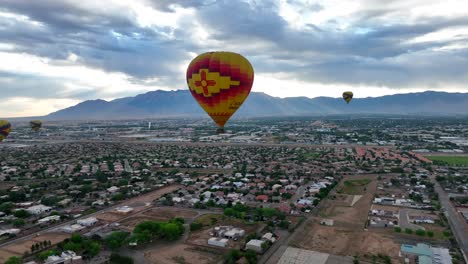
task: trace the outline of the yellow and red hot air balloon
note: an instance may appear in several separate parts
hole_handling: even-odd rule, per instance
[[[349,103],[352,99],[353,97],[353,93],[350,91],[346,91],[348,92],[344,92],[343,95],[342,94],[344,100],[349,104]]]
[[[7,138],[9,134],[11,131],[11,125],[8,121],[4,120],[0,120],[0,142],[1,142],[6,138]]]
[[[192,95],[219,127],[218,132],[223,132],[225,124],[229,119],[238,109],[248,96],[252,87],[254,79],[254,73],[253,68],[249,61],[240,54],[229,52],[208,52],[198,56],[192,60],[187,69],[186,78],[189,89]]]
[[[36,131],[36,132],[40,130],[42,126],[42,121],[38,120],[34,120],[30,121],[30,126],[32,130]]]

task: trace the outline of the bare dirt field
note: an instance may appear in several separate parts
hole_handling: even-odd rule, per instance
[[[15,255],[18,256],[23,255],[24,252],[31,250],[31,246],[36,243],[39,242],[50,240],[52,244],[56,244],[60,242],[69,237],[69,234],[63,233],[55,232],[53,233],[46,233],[33,238],[33,239],[16,243],[3,248],[0,251],[0,263],[4,263],[8,258]]]
[[[303,233],[296,236],[291,242],[291,246],[338,255],[351,256],[357,255],[364,259],[368,256],[381,254],[390,256],[395,263],[399,263],[398,253],[399,251],[399,245],[394,240],[392,235],[384,233],[368,231],[364,229],[368,214],[372,204],[373,196],[377,188],[377,175],[347,176],[336,189],[345,191],[354,194],[352,195],[331,193],[328,199],[322,201],[318,215],[320,217],[334,219],[334,226],[324,226],[319,224],[316,217],[309,219]],[[349,181],[355,181],[359,184],[353,185],[349,184]],[[355,199],[355,195],[362,195],[361,199]],[[348,180],[347,188],[343,183]],[[356,203],[351,206],[353,199]]]
[[[175,264],[179,263],[196,264],[209,264],[216,263],[222,259],[222,252],[217,250],[200,248],[184,244],[175,244],[177,245],[168,246],[163,248],[159,248],[152,251],[145,252],[145,257],[148,262],[154,264]]]
[[[123,204],[131,206],[131,204],[139,202],[142,203],[153,202],[154,200],[159,198],[165,194],[170,193],[181,188],[183,186],[179,185],[170,185],[146,194],[133,198]]]
[[[321,202],[324,204],[320,207],[323,208],[319,213],[320,217],[334,219],[336,226],[345,226],[351,228],[363,228],[367,220],[368,213],[372,204],[373,195],[376,189],[376,181],[373,180],[367,184],[365,188],[361,188],[358,195],[362,195],[362,197],[356,201],[352,207],[351,205],[355,195],[336,194],[337,199],[327,199]],[[373,179],[372,177],[354,177],[346,177],[343,181],[345,181],[351,178],[352,180]],[[341,187],[342,183],[338,187],[338,191]]]
[[[358,256],[371,255],[376,255],[381,254],[390,256],[397,264],[399,260],[398,256],[399,246],[391,237],[384,234],[361,230],[354,230],[346,228],[342,228],[323,226],[318,224],[314,224],[306,227],[305,229],[306,235],[300,236],[300,239],[293,241],[292,246],[296,246],[302,248],[332,254],[349,256],[360,255]]]
[[[107,212],[105,213],[104,213],[96,215],[96,218],[99,220],[109,222],[114,222],[119,220],[120,219],[124,218],[127,215],[110,212]]]
[[[150,210],[143,213],[144,216],[146,216],[150,217],[154,219],[168,220],[176,217],[187,218],[193,218],[197,216],[198,214],[195,210],[179,208],[156,208],[151,210]]]

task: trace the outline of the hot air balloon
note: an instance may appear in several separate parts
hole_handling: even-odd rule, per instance
[[[198,56],[192,60],[187,69],[186,78],[189,89],[192,95],[219,127],[218,133],[224,132],[224,127],[226,123],[230,118],[239,108],[248,96],[252,87],[254,78],[253,68],[249,61],[240,54],[229,52],[208,52]]]
[[[346,91],[348,92],[344,92],[343,95],[342,94],[344,100],[349,104],[349,103],[352,99],[353,97],[353,93],[350,91]]]
[[[0,142],[1,142],[8,136],[11,131],[11,125],[8,121],[4,120],[0,120]]]
[[[31,122],[30,120],[30,125],[32,130],[36,131],[36,132],[40,130],[42,126],[42,121],[38,120],[32,120]]]

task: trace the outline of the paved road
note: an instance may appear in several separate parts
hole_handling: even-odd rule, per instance
[[[446,192],[442,188],[438,182],[437,183],[433,178],[433,182],[435,182],[435,191],[438,193],[440,202],[443,209],[445,209],[445,214],[447,218],[453,232],[464,255],[465,261],[468,264],[468,223],[464,222],[460,215],[455,209],[452,205]]]
[[[411,223],[410,224],[409,218],[409,214],[408,214],[410,210],[406,209],[400,209],[399,214],[399,226],[403,229],[408,228],[413,230],[417,230],[420,229],[425,230],[425,228],[421,226]]]

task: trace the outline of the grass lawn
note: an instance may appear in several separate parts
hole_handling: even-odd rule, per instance
[[[219,214],[206,214],[201,216],[194,221],[195,222],[203,224],[203,226],[210,226],[215,225],[226,219],[227,217],[223,215]]]
[[[348,180],[344,181],[344,186],[340,189],[339,193],[349,194],[353,195],[357,194],[361,194],[364,190],[365,186],[371,182],[371,180],[369,179],[358,179],[356,180]]]
[[[468,166],[468,156],[426,156],[426,158],[427,158],[435,162],[435,163],[439,162],[443,164],[451,165],[455,165]]]

